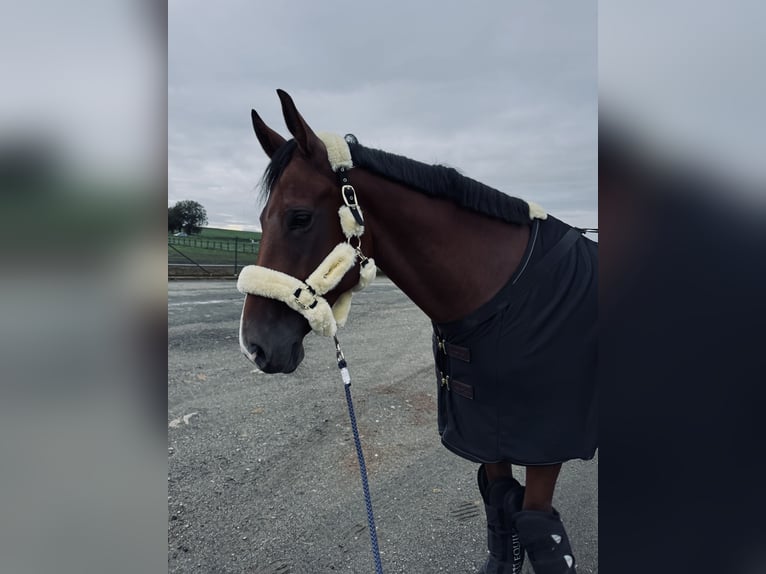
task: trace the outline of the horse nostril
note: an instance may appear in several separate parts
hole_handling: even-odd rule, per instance
[[[269,373],[270,362],[266,355],[264,349],[260,346],[256,344],[250,344],[249,348],[253,362],[262,370]]]
[[[256,360],[260,358],[262,360],[265,356],[263,348],[258,345],[254,343],[250,343],[248,349],[250,353]]]

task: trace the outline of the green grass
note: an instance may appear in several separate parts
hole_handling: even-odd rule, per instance
[[[234,251],[236,247],[238,252],[252,252],[254,243],[256,247],[260,240],[261,236],[261,232],[251,232],[228,230],[213,228],[203,228],[201,232],[190,236],[178,237],[168,234],[168,242],[173,245],[186,247],[226,251]]]
[[[234,265],[234,252],[201,248],[189,247],[181,245],[174,245],[177,251],[168,246],[168,262],[172,264],[179,263],[184,264],[191,263],[190,261],[177,252],[179,251],[203,267],[207,264],[217,264]],[[237,262],[240,267],[250,264],[254,264],[258,254],[248,252],[246,253],[239,252],[237,255]]]
[[[261,236],[260,232],[241,231],[206,227],[202,229],[200,233],[188,236],[186,239],[203,239],[213,241],[230,241],[233,243],[235,238],[246,242],[251,240],[260,241]],[[176,238],[168,232],[168,239],[185,239],[184,237]]]
[[[191,263],[177,251],[179,251],[194,261],[203,266],[207,264],[225,264],[234,266],[234,248],[237,247],[237,262],[239,267],[256,262],[258,243],[262,234],[258,232],[239,231],[214,228],[203,228],[201,233],[187,237],[178,237],[168,236],[168,243],[176,248],[168,247],[168,263]],[[250,240],[255,240],[257,244],[252,244]]]
[[[260,240],[261,234],[260,232],[241,231],[206,227],[202,229],[202,230],[198,237],[207,239],[224,240],[233,240],[235,236],[240,239],[247,239],[245,240],[255,239],[256,241]]]

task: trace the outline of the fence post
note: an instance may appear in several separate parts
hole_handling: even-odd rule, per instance
[[[238,271],[237,266],[237,250],[238,238],[236,235],[234,238],[234,274],[236,277]]]

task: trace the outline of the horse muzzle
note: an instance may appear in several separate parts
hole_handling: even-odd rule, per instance
[[[306,321],[300,315],[273,301],[248,295],[244,304],[239,336],[241,352],[264,373],[291,373],[299,366],[304,357],[303,337],[311,330]],[[260,313],[249,314],[248,301],[260,308]],[[262,318],[259,321],[247,320],[253,316]],[[280,317],[271,316],[275,314]]]

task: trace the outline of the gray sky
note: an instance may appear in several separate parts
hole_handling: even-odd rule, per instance
[[[427,162],[450,164],[466,175],[518,197],[535,201],[570,225],[597,226],[597,5],[595,1],[547,4],[540,2],[359,2],[326,0],[321,2],[212,2],[169,0],[168,137],[169,205],[187,198],[205,205],[211,226],[256,229],[261,206],[256,203],[256,186],[268,162],[251,129],[250,109],[254,107],[271,127],[288,138],[275,89],[285,89],[314,130],[356,134],[360,143]]]

